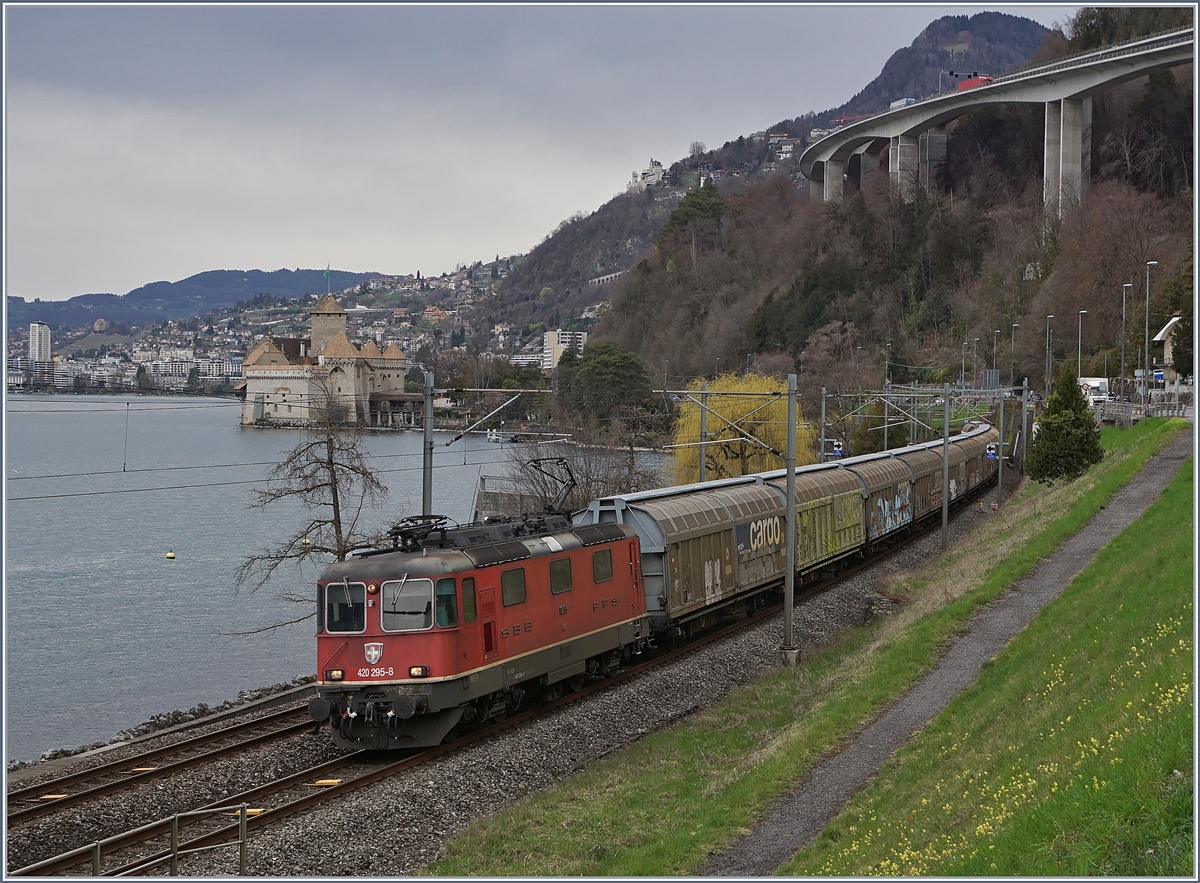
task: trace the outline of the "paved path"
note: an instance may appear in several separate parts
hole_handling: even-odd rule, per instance
[[[975,681],[984,663],[992,658],[1080,573],[1106,544],[1137,519],[1160,494],[1194,448],[1191,431],[1181,434],[1155,457],[1101,511],[1030,574],[973,619],[968,633],[953,640],[949,651],[931,672],[839,753],[815,768],[810,778],[784,799],[749,834],[722,853],[711,855],[700,873],[707,876],[770,876],[799,849],[813,840],[894,751],[932,720],[960,691]]]

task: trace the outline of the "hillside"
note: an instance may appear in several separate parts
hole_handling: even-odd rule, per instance
[[[589,215],[577,215],[564,221],[545,239],[517,262],[500,287],[502,295],[492,321],[519,325],[539,320],[555,327],[602,298],[600,290],[588,284],[590,280],[624,270],[635,256],[650,246],[658,230],[667,220],[682,194],[671,187],[652,187],[641,192],[620,194]]]
[[[1032,58],[1051,31],[1040,24],[1027,18],[996,12],[982,12],[972,16],[944,16],[931,23],[909,46],[897,51],[888,59],[879,75],[842,106],[815,115],[816,125],[826,126],[829,119],[858,114],[872,114],[886,110],[892,101],[907,97],[920,98],[937,93],[940,85],[942,91],[953,91],[961,75],[983,74],[996,75],[1026,63]]]
[[[40,321],[52,326],[76,327],[89,324],[96,319],[142,325],[191,316],[202,315],[212,309],[230,307],[261,294],[287,298],[300,298],[308,294],[324,292],[329,287],[340,290],[376,277],[379,273],[359,273],[331,270],[327,278],[324,270],[282,269],[270,272],[258,270],[215,270],[203,272],[176,282],[160,281],[147,284],[125,294],[83,294],[64,301],[26,301],[21,297],[7,297],[7,315],[10,325]]]
[[[719,175],[723,192],[742,193],[765,173],[775,171],[798,175],[798,150],[788,159],[764,133],[804,139],[814,125],[827,125],[829,116],[882,111],[896,97],[930,94],[937,90],[939,69],[998,71],[1028,62],[1050,31],[1032,20],[1001,13],[986,12],[971,16],[946,16],[930,24],[909,46],[894,53],[878,76],[848,103],[831,111],[782,120],[765,127],[756,139],[748,133],[711,150],[701,150],[668,166],[665,187],[652,187],[640,194],[619,194],[591,215],[569,218],[522,260],[502,286],[501,310],[494,320],[522,323],[537,319],[553,324],[568,319],[607,294],[586,287],[587,280],[626,269],[637,255],[648,249],[685,189],[696,185],[702,171]],[[948,76],[944,88],[954,88]]]
[[[1055,365],[1077,355],[1077,311],[1088,310],[1081,330],[1084,374],[1112,374],[1121,352],[1121,281],[1142,285],[1146,260],[1158,260],[1151,295],[1150,325],[1159,329],[1175,311],[1190,311],[1192,208],[1188,184],[1193,155],[1191,70],[1185,67],[1126,84],[1094,98],[1092,187],[1086,203],[1058,223],[1042,215],[1043,113],[1040,106],[989,108],[970,113],[950,125],[944,193],[905,204],[893,194],[886,171],[877,172],[840,206],[809,201],[807,188],[782,175],[761,177],[741,194],[721,184],[727,208],[717,225],[703,218],[648,253],[613,288],[612,307],[596,330],[642,355],[654,375],[693,376],[751,360],[762,370],[799,373],[802,394],[819,398],[821,386],[830,390],[882,384],[885,361],[892,382],[947,382],[1009,361],[1017,384],[1024,375],[1036,390],[1043,385],[1048,314],[1062,317],[1052,327]],[[1082,16],[1070,42],[1058,34],[1042,51],[1054,55],[1070,53],[1099,29],[1119,40],[1133,28],[1159,30],[1172,26],[1179,10],[1167,10],[1168,15],[1089,26]],[[1128,304],[1127,350],[1135,354],[1142,339],[1131,331],[1146,321],[1141,302]]]

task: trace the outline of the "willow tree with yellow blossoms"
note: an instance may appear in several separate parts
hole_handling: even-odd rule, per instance
[[[713,480],[784,468],[788,443],[787,410],[787,381],[772,376],[750,373],[721,375],[708,383],[705,459],[705,480]],[[682,484],[699,480],[701,413],[701,379],[689,383],[690,398],[679,403],[674,426],[674,440],[673,467],[675,482]],[[816,428],[803,419],[797,407],[797,466],[816,462]]]

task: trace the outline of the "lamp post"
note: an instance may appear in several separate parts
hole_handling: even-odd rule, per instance
[[[998,329],[994,331],[993,362],[992,370],[995,373],[997,369],[997,355],[1000,332]],[[998,375],[997,378],[997,385],[999,385],[998,380]]]
[[[1077,381],[1081,374],[1081,345],[1082,323],[1082,316],[1088,311],[1084,310],[1080,310],[1078,313],[1078,326],[1077,349]]]
[[[1015,386],[1015,329],[1019,327],[1019,323],[1013,323],[1011,327],[1010,354],[1010,387]]]
[[[1124,395],[1124,385],[1126,335],[1125,324],[1126,326],[1126,298],[1128,291],[1132,286],[1132,283],[1124,283],[1122,294],[1122,315],[1121,338],[1121,367],[1120,371],[1121,383],[1121,388],[1119,394]]]
[[[1054,318],[1053,314],[1047,315],[1046,342],[1046,361],[1045,365],[1046,369],[1045,380],[1045,394],[1048,398],[1051,381],[1052,368],[1051,353],[1051,335],[1050,320]]]
[[[884,385],[887,386],[890,363],[890,348],[892,344],[888,342],[885,347],[885,368]]]
[[[979,338],[975,337],[973,343],[973,387],[978,387],[977,364],[977,351]]]
[[[1149,327],[1149,305],[1150,283],[1150,268],[1157,265],[1158,261],[1146,261],[1146,290],[1145,312],[1144,351],[1145,355],[1143,369],[1143,404],[1148,398],[1150,362],[1148,345],[1149,341],[1148,331]]]
[[[960,374],[960,387],[965,391],[965,349],[968,342],[964,341],[962,347],[962,364]]]

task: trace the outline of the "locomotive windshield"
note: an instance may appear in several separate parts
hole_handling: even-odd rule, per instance
[[[431,629],[433,617],[433,582],[428,579],[410,579],[406,577],[401,580],[386,582],[382,585],[382,628],[386,631],[407,631]]]
[[[344,582],[329,582],[325,587],[325,629],[331,633],[357,633],[365,630],[365,585],[358,582],[354,583]]]

